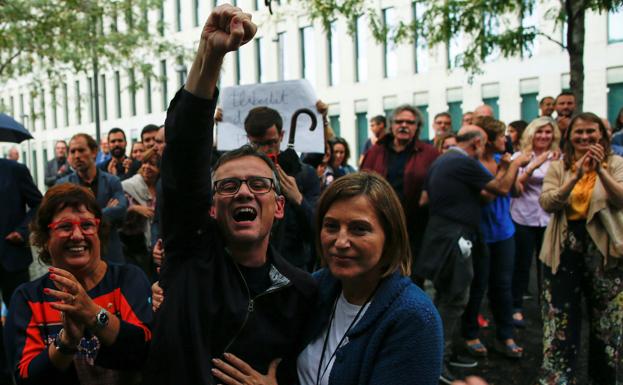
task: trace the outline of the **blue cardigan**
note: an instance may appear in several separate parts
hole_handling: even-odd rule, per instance
[[[442,366],[443,344],[442,324],[438,312],[426,294],[408,278],[395,273],[382,280],[368,309],[362,318],[348,334],[348,342],[337,351],[335,361],[329,377],[329,385],[401,384],[438,385]],[[313,274],[319,285],[317,311],[312,318],[309,338],[316,339],[326,327],[332,311],[334,301],[341,291],[340,282],[332,276],[326,268]]]

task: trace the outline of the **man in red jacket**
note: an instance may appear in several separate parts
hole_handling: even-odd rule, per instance
[[[429,167],[439,154],[433,146],[417,139],[422,125],[423,119],[421,112],[416,108],[409,105],[401,105],[393,111],[391,133],[378,140],[376,144],[366,153],[360,169],[374,171],[384,176],[393,187],[402,202],[407,222],[412,252],[415,259],[419,251],[423,233],[426,227],[427,215],[426,209],[419,207],[418,203],[422,191],[422,187]]]

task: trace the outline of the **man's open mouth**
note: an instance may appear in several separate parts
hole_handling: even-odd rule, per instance
[[[254,221],[257,216],[257,212],[254,208],[246,207],[242,207],[244,208],[239,208],[234,210],[234,214],[233,217],[236,222]]]

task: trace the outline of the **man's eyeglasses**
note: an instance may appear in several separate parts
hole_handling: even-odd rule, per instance
[[[96,218],[90,218],[88,219],[72,220],[64,219],[54,222],[48,225],[48,228],[55,232],[58,236],[63,237],[69,237],[73,233],[75,226],[78,226],[83,235],[93,235],[97,233],[99,226],[100,220]]]
[[[394,122],[396,125],[408,124],[406,125],[414,125],[418,122],[415,120],[406,120],[398,119],[394,120]]]
[[[213,189],[215,193],[226,196],[235,195],[239,190],[242,183],[245,183],[251,192],[255,194],[264,194],[269,192],[274,186],[274,181],[270,178],[257,176],[253,176],[246,179],[232,178],[226,178],[214,182]]]
[[[249,138],[249,142],[254,148],[267,147],[271,147],[279,143],[279,139],[270,139],[262,141],[258,141],[250,139]]]

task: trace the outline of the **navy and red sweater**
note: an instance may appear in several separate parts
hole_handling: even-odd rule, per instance
[[[5,330],[5,347],[10,365],[13,369],[18,384],[80,384],[75,362],[80,361],[88,362],[97,367],[118,370],[140,370],[145,359],[151,338],[150,324],[152,317],[150,284],[142,270],[132,265],[109,265],[105,275],[99,284],[87,292],[94,302],[116,316],[121,320],[120,330],[116,342],[110,346],[101,345],[95,336],[86,331],[72,365],[65,371],[58,370],[50,360],[48,354],[48,346],[53,343],[62,325],[60,312],[50,306],[56,299],[43,293],[44,288],[55,289],[54,285],[47,274],[36,280],[22,285],[16,290],[12,298]]]

